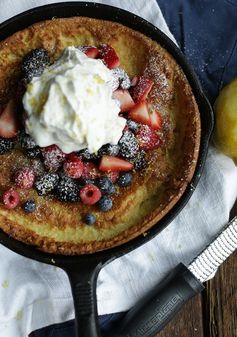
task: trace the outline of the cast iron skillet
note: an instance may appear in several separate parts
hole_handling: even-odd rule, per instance
[[[77,336],[84,337],[92,337],[101,336],[99,330],[97,320],[96,283],[98,274],[101,268],[108,263],[140,246],[151,239],[167,226],[183,208],[189,199],[199,180],[205,160],[210,136],[213,126],[213,114],[209,103],[205,97],[201,88],[199,82],[192,69],[187,63],[182,53],[170,39],[157,28],[143,19],[129,12],[110,6],[93,3],[81,2],[67,2],[48,5],[35,8],[22,13],[6,21],[0,25],[0,40],[1,40],[22,29],[36,22],[57,17],[86,16],[94,18],[115,21],[127,26],[144,34],[161,44],[176,60],[181,66],[191,85],[201,113],[201,146],[197,166],[192,180],[182,197],[166,216],[150,229],[145,237],[142,235],[120,246],[96,253],[92,254],[71,257],[44,253],[31,246],[27,245],[12,238],[0,230],[0,243],[17,253],[29,258],[45,263],[60,267],[66,272],[70,280],[75,307],[76,325],[76,330]],[[140,332],[135,330],[135,332],[127,331],[126,336],[140,336],[147,337],[151,335],[144,331]]]

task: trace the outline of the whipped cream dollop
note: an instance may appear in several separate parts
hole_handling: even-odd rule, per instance
[[[31,82],[27,85],[27,89],[23,99],[23,103],[26,114],[25,126],[26,130],[40,147],[56,144],[63,152],[68,153],[86,148],[92,153],[96,152],[101,146],[108,143],[113,144],[117,144],[122,135],[122,131],[127,121],[118,115],[120,111],[118,102],[112,98],[112,89],[110,85],[112,73],[104,64],[101,60],[89,58],[85,54],[75,47],[67,47],[63,52],[60,58],[52,65],[45,69],[42,75],[38,77],[34,77]]]

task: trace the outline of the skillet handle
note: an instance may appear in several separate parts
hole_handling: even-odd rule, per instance
[[[125,315],[118,329],[110,334],[110,337],[155,337],[175,315],[180,310],[184,303],[204,289],[203,285],[200,282],[183,264],[179,264],[175,269],[165,280],[155,287]]]
[[[98,274],[102,267],[102,262],[94,265],[84,265],[80,264],[73,267],[64,269],[68,276],[70,281],[74,303],[75,311],[75,321],[76,337],[101,337],[98,324],[97,300],[96,295],[96,287]]]

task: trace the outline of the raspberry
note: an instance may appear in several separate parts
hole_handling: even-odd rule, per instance
[[[11,209],[15,208],[18,204],[20,200],[20,197],[18,192],[11,189],[7,191],[3,194],[3,202],[6,208]]]
[[[81,159],[75,155],[71,155],[73,156],[68,157],[64,163],[63,167],[65,172],[69,177],[74,178],[80,178],[81,176],[83,171],[84,165]]]
[[[22,189],[29,189],[33,186],[35,178],[34,170],[31,168],[26,167],[17,171],[14,176],[14,179],[16,186]]]
[[[80,192],[80,196],[82,203],[88,205],[92,205],[96,203],[101,197],[101,192],[98,187],[92,184],[91,184],[83,187]]]
[[[65,159],[66,155],[61,151],[57,145],[52,145],[42,149],[43,161],[46,168],[51,171],[57,171],[63,163]]]
[[[81,178],[86,179],[93,179],[97,178],[100,174],[99,170],[98,169],[95,164],[94,164],[90,162],[85,162],[84,165],[83,171],[81,177]]]

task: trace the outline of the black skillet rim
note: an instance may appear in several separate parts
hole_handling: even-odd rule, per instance
[[[53,265],[64,266],[88,262],[95,263],[108,261],[127,253],[149,241],[166,227],[180,212],[187,203],[196,187],[202,172],[207,153],[210,136],[213,128],[214,122],[213,112],[211,107],[203,92],[198,79],[192,68],[187,62],[183,54],[177,46],[162,32],[156,27],[142,18],[134,14],[116,7],[96,3],[80,2],[65,2],[63,3],[55,3],[33,8],[17,15],[0,24],[0,41],[11,35],[15,32],[24,28],[36,22],[57,17],[85,16],[118,22],[126,26],[139,31],[161,44],[175,59],[183,70],[189,81],[200,110],[202,128],[200,150],[196,168],[192,179],[181,198],[164,218],[162,219],[148,231],[146,232],[146,236],[141,235],[124,244],[105,250],[94,253],[74,256],[69,256],[59,255],[42,252],[32,246],[25,244],[10,237],[2,231],[0,231],[0,243],[17,253],[29,258]]]

